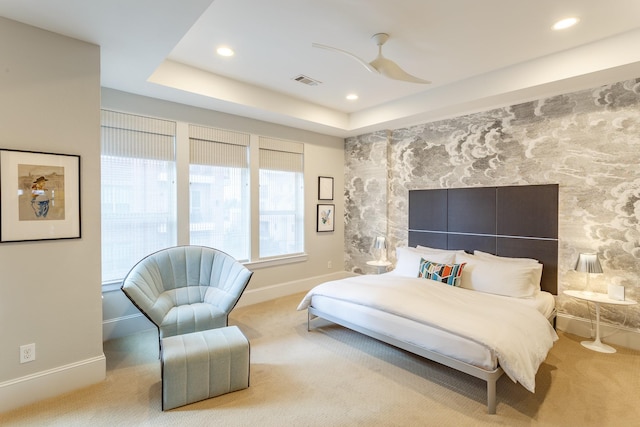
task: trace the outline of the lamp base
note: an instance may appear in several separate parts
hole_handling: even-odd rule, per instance
[[[616,353],[616,349],[610,346],[605,344],[598,340],[594,341],[582,341],[581,344],[585,347],[592,350],[603,353]]]

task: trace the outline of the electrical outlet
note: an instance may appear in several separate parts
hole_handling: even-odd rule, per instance
[[[332,267],[332,261],[328,261],[327,266],[328,269],[331,269]]]
[[[30,343],[32,344],[28,344],[20,346],[20,363],[25,363],[33,361],[36,359],[36,350],[35,343]]]

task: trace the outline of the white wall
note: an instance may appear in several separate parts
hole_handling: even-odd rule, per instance
[[[105,361],[102,348],[100,266],[100,132],[100,54],[99,47],[0,18],[0,148],[81,155],[81,193],[82,235],[81,239],[11,243],[0,243],[0,412],[103,380],[105,376]],[[19,364],[19,346],[30,343],[36,343],[36,360],[25,364]]]
[[[275,138],[297,141],[305,143],[305,210],[306,214],[305,233],[305,251],[307,256],[304,261],[281,265],[269,266],[248,265],[254,274],[238,306],[255,303],[306,290],[323,281],[342,276],[344,269],[344,225],[342,220],[344,213],[344,139],[218,112],[103,88],[101,104],[103,108],[182,122],[233,130]],[[124,297],[120,289],[104,292],[104,340],[155,327]],[[336,224],[334,232],[316,232],[316,214],[318,179],[319,175],[334,177],[334,199],[331,203],[335,204]]]

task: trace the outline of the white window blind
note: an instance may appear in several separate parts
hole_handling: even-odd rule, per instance
[[[176,123],[169,121],[110,111],[102,110],[101,174],[102,224],[102,278],[104,283],[121,280],[138,260],[151,253],[163,248],[175,245],[177,241],[176,217],[175,154]]]
[[[260,257],[264,258],[302,253],[304,249],[304,145],[296,142],[259,137],[259,183],[260,239]]]
[[[250,135],[246,134],[205,127],[189,125],[190,145],[190,243],[214,247],[221,250],[242,261],[250,259],[250,224],[249,161],[248,150]]]

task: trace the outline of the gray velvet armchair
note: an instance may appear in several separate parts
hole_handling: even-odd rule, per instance
[[[201,246],[178,246],[161,250],[149,255],[138,262],[125,277],[121,289],[139,310],[158,327],[160,341],[166,337],[228,326],[228,315],[235,306],[248,284],[253,273],[229,255],[219,250]]]

